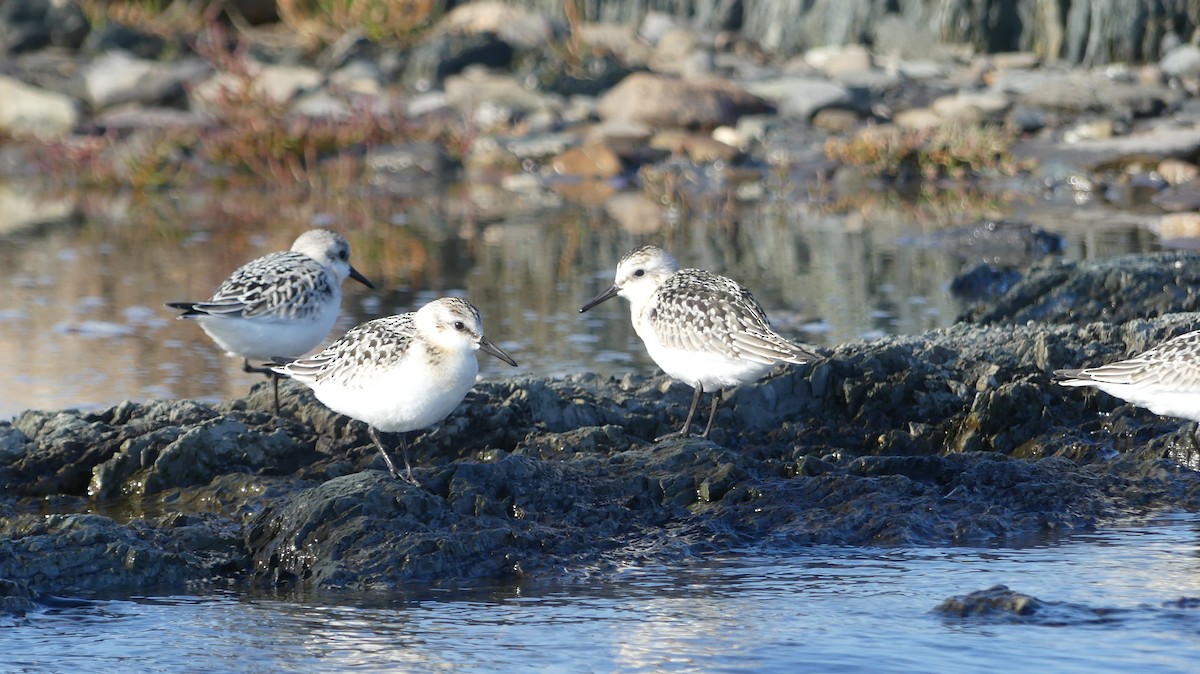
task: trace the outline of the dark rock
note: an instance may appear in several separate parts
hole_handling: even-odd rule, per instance
[[[931,106],[933,102],[958,92],[958,88],[939,80],[926,80],[914,81],[909,80],[897,86],[890,87],[880,93],[878,103],[893,111],[900,111]],[[863,101],[859,100],[860,107],[868,107],[877,101]]]
[[[666,519],[669,506],[641,502],[634,517],[628,507],[647,490],[657,502],[667,497],[648,479],[622,486],[614,476],[604,476],[600,459],[584,459],[594,470],[565,469],[562,464],[509,455],[487,464],[464,462],[441,468],[424,478],[433,493],[394,480],[383,471],[369,471],[331,480],[265,510],[253,523],[246,538],[258,574],[276,582],[298,582],[327,587],[395,588],[412,579],[467,578],[511,578],[532,572],[541,573],[618,545],[620,537],[632,535],[638,526],[651,526]],[[549,491],[536,485],[555,485]]]
[[[1012,591],[1003,585],[998,585],[986,590],[974,592],[960,597],[953,597],[944,601],[935,608],[936,612],[952,617],[984,616],[997,613],[1013,616],[1029,616],[1045,608],[1045,604],[1032,596]]]
[[[81,48],[86,54],[96,55],[115,50],[121,50],[139,58],[152,60],[162,56],[169,47],[176,46],[157,36],[146,33],[135,28],[117,22],[109,21],[89,34]]]
[[[221,6],[223,16],[231,16],[238,20],[243,21],[253,26],[273,23],[279,20],[278,4],[277,0],[225,0]]]
[[[600,96],[634,71],[618,58],[608,54],[592,55],[585,56],[579,63],[572,63],[552,52],[538,52],[539,58],[529,65],[522,68],[520,72],[527,72],[541,91],[567,96],[581,95],[588,96]]]
[[[129,441],[147,443],[164,442],[177,433],[180,424],[194,424],[216,418],[217,412],[188,400],[172,404],[160,401],[145,405],[126,403],[102,413],[78,415],[27,411],[13,420],[13,427],[21,431],[29,440],[28,447],[15,462],[5,467],[10,477],[17,482],[18,493],[30,495],[45,495],[56,494],[85,495],[95,467],[111,458]]]
[[[12,583],[25,584],[39,593],[78,592],[137,587],[142,591],[173,589],[177,591],[190,582],[208,581],[215,577],[239,572],[247,563],[243,548],[228,521],[213,515],[169,515],[159,521],[135,520],[123,525],[100,515],[64,514],[44,516],[20,516],[0,522],[0,577]]]
[[[403,77],[406,86],[421,91],[440,87],[446,77],[459,73],[470,65],[480,65],[491,68],[506,68],[513,62],[514,48],[495,34],[489,32],[472,34],[440,33],[418,45],[411,51]]]
[[[997,297],[1008,291],[1022,276],[1021,272],[1010,267],[984,262],[971,267],[968,271],[959,274],[951,281],[950,290],[954,296],[968,301],[976,301]]]
[[[229,417],[218,417],[195,426],[181,433],[169,429],[123,443],[117,453],[95,469],[88,492],[93,496],[108,497],[120,493],[137,496],[153,494],[169,488],[208,484],[213,477],[233,471],[279,471],[279,464],[287,464],[292,471],[299,467],[295,462],[307,459],[309,463],[314,457],[302,444],[294,442],[281,428],[269,434],[252,430],[246,424]]]
[[[1020,133],[1034,133],[1054,123],[1055,119],[1053,114],[1038,108],[1025,105],[1017,105],[1010,112],[1007,119],[1008,126]]]
[[[1000,623],[1011,622],[1052,626],[1085,623],[1102,623],[1110,621],[1114,611],[1110,609],[1098,609],[1066,602],[1048,602],[1026,594],[1014,591],[1003,585],[997,585],[987,589],[947,599],[933,609],[945,618],[977,620]]]
[[[0,614],[11,615],[21,615],[34,607],[34,600],[36,593],[29,587],[28,583],[6,579],[0,579]]]
[[[1200,311],[1200,294],[1194,292],[1200,282],[1200,255],[1186,252],[1165,252],[1156,254],[1128,256],[1099,261],[1060,263],[1032,270],[992,307],[970,312],[964,319],[984,324],[1018,325],[1031,321],[1080,325],[1096,321],[1122,322],[1174,313]]]
[[[83,43],[91,28],[79,5],[75,1],[57,2],[50,0],[7,0],[0,4],[0,53],[17,54],[37,50],[49,46],[76,49]]]

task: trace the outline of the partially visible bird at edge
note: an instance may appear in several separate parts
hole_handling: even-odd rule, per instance
[[[1061,369],[1054,372],[1058,384],[1071,387],[1092,387],[1158,414],[1200,422],[1200,331],[1194,331],[1176,337],[1131,358],[1099,366],[1079,369]]]

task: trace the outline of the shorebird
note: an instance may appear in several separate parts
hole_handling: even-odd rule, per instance
[[[313,349],[326,337],[338,317],[342,294],[341,285],[348,276],[374,290],[374,285],[349,264],[350,246],[344,237],[329,230],[312,229],[299,236],[288,251],[272,253],[258,258],[236,269],[220,286],[210,299],[200,302],[169,302],[166,306],[183,311],[178,318],[194,320],[228,355],[243,358],[243,372],[266,374],[273,382],[275,413],[279,414],[278,377],[268,368],[251,366],[250,361],[263,362],[276,357],[295,358]]]
[[[580,313],[618,295],[629,301],[633,328],[643,341],[650,356],[663,371],[695,388],[690,409],[682,429],[656,439],[688,436],[702,393],[710,390],[713,394],[708,421],[700,437],[707,437],[712,427],[723,389],[759,379],[780,363],[802,364],[820,357],[806,348],[791,342],[773,331],[764,311],[748,290],[731,279],[699,269],[680,269],[674,257],[656,246],[643,246],[627,254],[618,264],[614,284],[582,307]]]
[[[1200,421],[1200,331],[1194,331],[1176,337],[1129,359],[1091,368],[1055,370],[1056,382],[1064,386],[1090,386],[1161,415]]]
[[[467,301],[456,298],[441,298],[426,305],[418,311],[376,319],[356,326],[316,355],[274,365],[271,370],[309,386],[318,400],[334,411],[368,424],[368,432],[393,477],[417,484],[408,457],[405,433],[440,422],[463,400],[479,373],[475,351],[486,352],[515,367],[517,363],[485,336],[478,310]],[[401,475],[379,436],[378,432],[400,432],[405,471]]]

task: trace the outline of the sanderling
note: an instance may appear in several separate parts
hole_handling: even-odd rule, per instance
[[[581,313],[615,296],[622,296],[630,302],[632,323],[652,359],[669,375],[694,387],[695,393],[684,425],[679,431],[657,438],[687,437],[702,394],[706,390],[714,393],[709,418],[701,437],[708,437],[722,394],[722,388],[758,380],[780,362],[802,364],[820,356],[787,340],[772,330],[764,311],[747,289],[731,279],[698,269],[680,269],[672,256],[656,246],[643,246],[627,254],[618,264],[614,285],[581,307]]]
[[[1200,331],[1193,331],[1174,338],[1129,359],[1091,368],[1055,370],[1056,382],[1064,386],[1090,386],[1161,415],[1200,421]]]
[[[309,385],[317,399],[334,411],[366,423],[370,435],[393,476],[417,485],[407,454],[406,438],[400,435],[406,474],[401,475],[378,435],[378,431],[404,433],[431,425],[445,418],[464,398],[479,373],[474,351],[481,350],[515,367],[516,362],[484,336],[480,314],[469,302],[456,298],[441,298],[426,305],[418,311],[375,319],[355,327],[318,354],[272,367],[275,372]]]
[[[202,302],[170,302],[166,306],[184,311],[178,318],[196,320],[207,334],[229,355],[243,358],[243,371],[264,374],[272,378],[276,415],[279,411],[278,378],[269,368],[251,366],[250,359],[261,362],[279,358],[295,358],[308,352],[324,339],[336,321],[340,307],[342,282],[349,277],[373,289],[374,285],[349,264],[350,245],[341,235],[324,229],[313,229],[295,239],[290,251],[272,253],[258,258],[236,269],[221,285],[211,298]]]

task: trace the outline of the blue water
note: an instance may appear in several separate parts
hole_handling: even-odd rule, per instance
[[[88,601],[70,608],[42,609],[0,622],[0,668],[4,671],[324,672],[367,671],[512,672],[997,672],[1196,672],[1200,664],[1200,516],[1179,514],[1022,548],[913,548],[891,549],[815,547],[786,551],[744,551],[677,566],[621,569],[574,581],[460,589],[415,588],[403,595],[259,595],[232,593]],[[946,598],[990,587],[1000,583],[1052,605],[1034,617],[946,617],[932,610]]]

